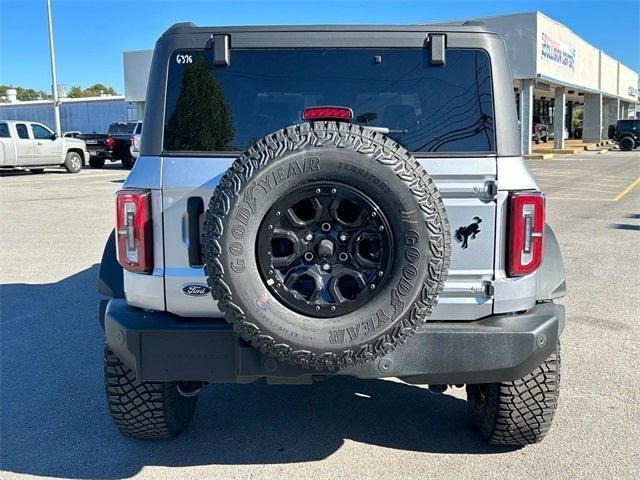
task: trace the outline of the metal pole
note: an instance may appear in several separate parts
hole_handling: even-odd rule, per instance
[[[51,7],[50,0],[46,0],[47,5],[48,23],[49,39],[50,59],[52,83],[52,90],[54,109],[55,132],[60,136],[61,132],[60,118],[58,93],[56,73],[53,34]]]

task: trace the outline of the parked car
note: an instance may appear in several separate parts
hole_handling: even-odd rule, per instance
[[[81,170],[83,165],[89,158],[84,141],[73,138],[61,138],[47,127],[41,123],[26,121],[0,121],[0,169],[28,168],[32,173],[43,173],[44,167],[53,166],[63,166],[70,173],[77,173]]]
[[[549,136],[549,128],[547,124],[539,121],[535,122],[534,120],[532,131],[532,138],[535,143],[539,144],[541,140],[543,143],[547,143]]]
[[[501,445],[525,445],[540,441],[549,430],[559,395],[560,365],[559,338],[565,324],[564,307],[553,302],[566,293],[562,257],[552,229],[545,224],[545,201],[522,156],[512,82],[504,40],[475,23],[399,26],[357,26],[197,27],[192,24],[175,24],[157,42],[150,72],[140,159],[116,196],[116,225],[104,249],[99,276],[100,322],[105,332],[104,370],[107,401],[114,423],[123,436],[145,439],[170,438],[180,433],[192,418],[199,392],[207,383],[305,383],[342,375],[368,379],[394,377],[441,392],[454,385],[465,385],[471,416],[484,439]]]
[[[106,134],[83,134],[78,138],[82,138],[87,144],[91,155],[90,165],[94,168],[102,168],[107,160],[112,161],[121,161],[124,168],[129,169],[133,167],[135,160],[131,153],[132,134],[141,131],[142,122],[115,122],[111,123]]]
[[[613,140],[619,144],[621,150],[625,151],[629,151],[640,146],[640,119],[628,119],[626,120],[619,120],[613,125],[609,125],[608,130],[608,138]]]
[[[139,156],[141,140],[142,123],[140,123],[135,132],[131,137],[131,145],[130,149],[131,155],[136,161]]]
[[[548,138],[551,139],[555,139],[555,130],[553,126],[552,125],[548,133]],[[564,130],[564,140],[567,140],[569,137],[569,132],[568,128],[565,127]]]

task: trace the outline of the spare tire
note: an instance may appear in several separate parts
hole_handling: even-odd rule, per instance
[[[205,216],[204,245],[205,272],[214,299],[237,333],[256,347],[279,360],[318,369],[332,370],[370,361],[384,355],[405,341],[429,317],[442,291],[448,273],[450,254],[450,230],[441,196],[429,175],[403,147],[375,130],[346,123],[316,122],[292,126],[264,137],[242,154],[226,172],[215,189]]]

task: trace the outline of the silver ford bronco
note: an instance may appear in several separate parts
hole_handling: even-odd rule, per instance
[[[544,218],[545,200],[523,159],[511,77],[503,40],[475,22],[454,24],[395,26],[200,27],[180,23],[168,29],[156,43],[149,81],[140,157],[116,198],[116,226],[106,246],[100,270],[101,320],[105,333],[105,385],[110,412],[121,434],[142,439],[170,438],[182,432],[193,415],[199,391],[207,384],[266,382],[292,384],[345,375],[362,379],[397,378],[441,393],[449,386],[465,386],[471,414],[482,437],[491,443],[520,446],[540,441],[549,429],[557,403],[560,374],[559,337],[564,327],[564,308],[552,302],[565,294],[564,270],[558,243]]]

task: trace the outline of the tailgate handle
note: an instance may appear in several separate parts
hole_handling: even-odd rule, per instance
[[[204,204],[201,197],[189,197],[187,200],[188,237],[188,255],[189,265],[192,267],[200,267],[203,265],[202,258],[201,239],[200,235],[201,229],[201,223],[204,211]]]

